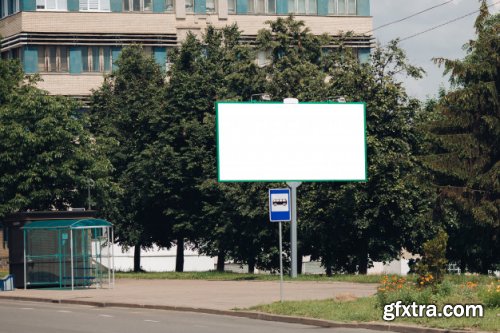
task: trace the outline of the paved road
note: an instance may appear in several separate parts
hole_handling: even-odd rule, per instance
[[[157,333],[268,333],[320,332],[325,333],[381,333],[381,332],[362,329],[347,329],[343,328],[329,329],[301,325],[264,321],[241,318],[184,312],[154,310],[115,308],[102,308],[74,305],[66,305],[20,301],[0,300],[0,333],[7,333],[69,333],[137,333],[142,332]]]

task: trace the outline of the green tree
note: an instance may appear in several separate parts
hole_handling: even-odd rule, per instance
[[[35,210],[64,209],[72,206],[83,207],[87,206],[87,189],[90,178],[96,183],[93,191],[100,204],[105,197],[105,189],[113,185],[107,177],[112,168],[109,162],[104,156],[100,147],[86,128],[86,119],[78,113],[78,104],[68,98],[52,96],[35,86],[37,77],[23,77],[20,62],[0,59],[0,100],[0,217],[13,212],[31,209]]]
[[[353,183],[342,185],[334,192],[330,208],[334,210],[328,215],[334,217],[328,224],[333,230],[331,234],[338,235],[337,248],[328,253],[333,256],[334,268],[365,273],[371,261],[390,261],[398,256],[403,247],[411,251],[418,251],[422,242],[432,234],[433,226],[428,224],[432,192],[425,182],[426,175],[415,154],[420,150],[416,121],[420,107],[418,101],[409,97],[395,75],[403,73],[411,77],[418,78],[422,76],[422,70],[408,64],[404,51],[393,41],[386,48],[376,47],[373,51],[369,62],[361,64],[342,47],[326,61],[332,78],[330,89],[332,95],[346,97],[348,101],[362,101],[366,102],[367,132],[368,182],[357,184]],[[344,234],[349,236],[343,240]],[[344,267],[338,265],[344,263]]]
[[[160,198],[155,196],[153,181],[147,169],[151,168],[150,157],[152,146],[160,134],[167,126],[163,111],[163,99],[165,73],[150,55],[146,55],[139,44],[123,47],[122,53],[116,63],[118,68],[105,78],[103,85],[92,94],[89,114],[92,121],[92,129],[96,136],[107,143],[107,153],[114,167],[113,178],[118,185],[120,190],[115,199],[115,208],[107,211],[111,218],[117,222],[116,229],[119,243],[125,246],[135,246],[134,259],[134,271],[140,270],[140,249],[153,246],[158,230],[169,232],[162,213],[164,206]]]
[[[486,1],[481,1],[480,13],[475,23],[477,39],[466,44],[468,55],[462,60],[434,59],[437,63],[444,66],[445,74],[449,74],[453,89],[447,93],[443,92],[436,104],[428,124],[429,154],[423,157],[424,162],[433,171],[435,185],[439,188],[439,196],[435,208],[435,218],[445,223],[449,235],[448,250],[448,259],[460,264],[462,271],[466,269],[485,273],[489,270],[497,268],[500,263],[500,221],[499,176],[500,172],[499,151],[500,144],[499,73],[499,42],[500,14],[490,15]]]
[[[170,208],[164,212],[171,223],[178,247],[176,269],[182,271],[182,246],[187,239],[203,253],[219,256],[219,270],[223,269],[224,258],[232,251],[238,215],[226,210],[229,204],[228,194],[233,193],[231,186],[216,184],[215,111],[214,107],[217,100],[248,100],[253,93],[263,86],[265,76],[254,63],[255,56],[251,49],[240,42],[241,31],[234,25],[219,30],[212,27],[207,29],[201,40],[190,33],[180,48],[172,57],[173,63],[166,95],[167,101],[167,111],[170,127],[160,138],[159,145],[171,144],[178,168],[176,172],[180,177],[169,183],[175,196],[171,196]],[[159,175],[155,178],[161,182],[168,182],[164,175]]]
[[[184,252],[186,240],[190,240],[196,237],[196,226],[201,214],[201,194],[197,187],[203,176],[204,144],[206,133],[203,121],[206,113],[212,110],[216,87],[211,82],[210,71],[204,72],[204,60],[206,51],[200,41],[190,33],[179,49],[172,56],[172,67],[169,73],[169,80],[165,95],[166,101],[166,113],[170,127],[163,132],[158,141],[157,146],[170,146],[171,150],[167,152],[170,156],[170,160],[175,162],[175,169],[160,169],[155,175],[156,182],[162,185],[156,187],[161,191],[156,195],[167,198],[164,190],[172,191],[173,195],[168,197],[168,203],[163,213],[166,217],[171,230],[171,234],[163,234],[159,242],[164,245],[176,243],[177,247],[175,270],[179,272],[183,271],[184,265]],[[164,160],[168,157],[159,155],[159,160]],[[172,173],[179,175],[175,179],[171,178]]]
[[[316,36],[310,32],[303,22],[291,16],[284,18],[279,18],[274,21],[268,21],[270,28],[261,30],[257,37],[257,47],[260,51],[270,53],[270,64],[265,67],[267,78],[266,92],[270,94],[274,100],[282,100],[288,97],[297,98],[301,101],[323,101],[327,95],[325,82],[327,75],[322,66],[322,47],[329,43],[329,36]]]
[[[394,41],[386,48],[376,47],[369,62],[361,64],[351,49],[344,47],[343,40],[346,36],[337,41],[337,46],[331,50],[322,49],[330,40],[325,37],[314,36],[304,26],[302,22],[289,17],[270,22],[271,29],[260,32],[257,45],[262,49],[270,50],[273,62],[268,68],[268,88],[276,98],[297,97],[302,101],[325,101],[344,97],[349,101],[365,101],[367,111],[368,183],[305,184],[299,188],[299,252],[321,260],[329,275],[333,270],[365,273],[372,260],[386,261],[397,257],[403,247],[416,251],[431,228],[424,227],[424,221],[428,216],[431,193],[427,187],[421,185],[424,174],[415,156],[420,144],[415,125],[419,102],[408,97],[400,82],[394,76],[400,72],[416,78],[422,76],[422,70],[408,64],[405,54]]]
[[[9,99],[14,92],[16,88],[18,88],[23,79],[24,75],[22,68],[17,60],[7,59],[3,59],[0,62],[0,105],[7,103]]]

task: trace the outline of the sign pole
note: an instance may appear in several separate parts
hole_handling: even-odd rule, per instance
[[[269,212],[270,222],[279,222],[279,254],[280,276],[280,302],[283,302],[283,262],[282,239],[282,221],[291,221],[291,200],[290,189],[269,189]]]
[[[280,263],[280,302],[283,302],[283,265],[282,246],[282,223],[280,220],[279,225],[279,243]]]
[[[291,189],[291,210],[292,212],[290,229],[291,251],[291,277],[296,279],[297,275],[297,189],[301,184],[301,182],[287,182],[287,184]]]

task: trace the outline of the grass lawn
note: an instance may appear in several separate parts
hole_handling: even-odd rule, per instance
[[[445,304],[482,304],[484,311],[484,317],[468,318],[446,317],[436,318],[397,318],[389,323],[396,324],[401,323],[448,329],[470,329],[494,332],[500,332],[500,280],[492,277],[475,275],[453,276],[447,275],[442,283],[427,287],[422,287],[416,283],[416,276],[411,275],[405,278],[397,276],[384,276],[379,287],[376,295],[353,300],[345,299],[337,299],[310,301],[299,301],[269,304],[250,308],[251,310],[284,315],[307,317],[337,321],[350,322],[384,322],[382,317],[385,305],[400,301],[404,304],[415,304],[420,305],[435,304],[439,313]]]
[[[325,300],[311,301],[294,301],[258,306],[249,309],[252,310],[274,314],[316,318],[344,322],[382,322],[383,309],[377,306],[377,298],[374,296],[362,298],[352,301]],[[485,317],[481,318],[410,318],[396,319],[390,324],[415,324],[424,326],[451,329],[473,329],[483,331],[500,332],[500,307],[496,308],[485,308]]]
[[[227,272],[221,272],[211,271],[209,272],[185,272],[181,273],[173,272],[146,272],[142,273],[126,272],[116,272],[116,278],[141,279],[174,279],[205,280],[232,281],[252,280],[257,281],[279,281],[279,275],[265,274],[247,274]],[[300,275],[293,281],[317,281],[328,282],[339,281],[365,283],[379,283],[381,276],[379,275],[335,275],[331,277],[324,275],[309,275]],[[291,281],[292,280],[289,276],[284,276],[285,280]]]

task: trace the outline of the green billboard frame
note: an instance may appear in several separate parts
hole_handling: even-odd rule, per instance
[[[221,180],[220,173],[220,139],[219,116],[219,105],[224,104],[284,104],[283,102],[249,102],[227,101],[218,101],[215,103],[216,117],[216,133],[217,167],[217,182],[226,183],[262,182],[268,182],[272,183],[285,182],[353,182],[363,183],[368,181],[368,167],[367,144],[367,133],[366,110],[366,102],[299,102],[298,104],[318,105],[320,104],[357,105],[363,105],[363,113],[364,145],[364,152],[365,168],[364,179],[354,179],[352,180],[346,179],[275,179],[245,180]]]

